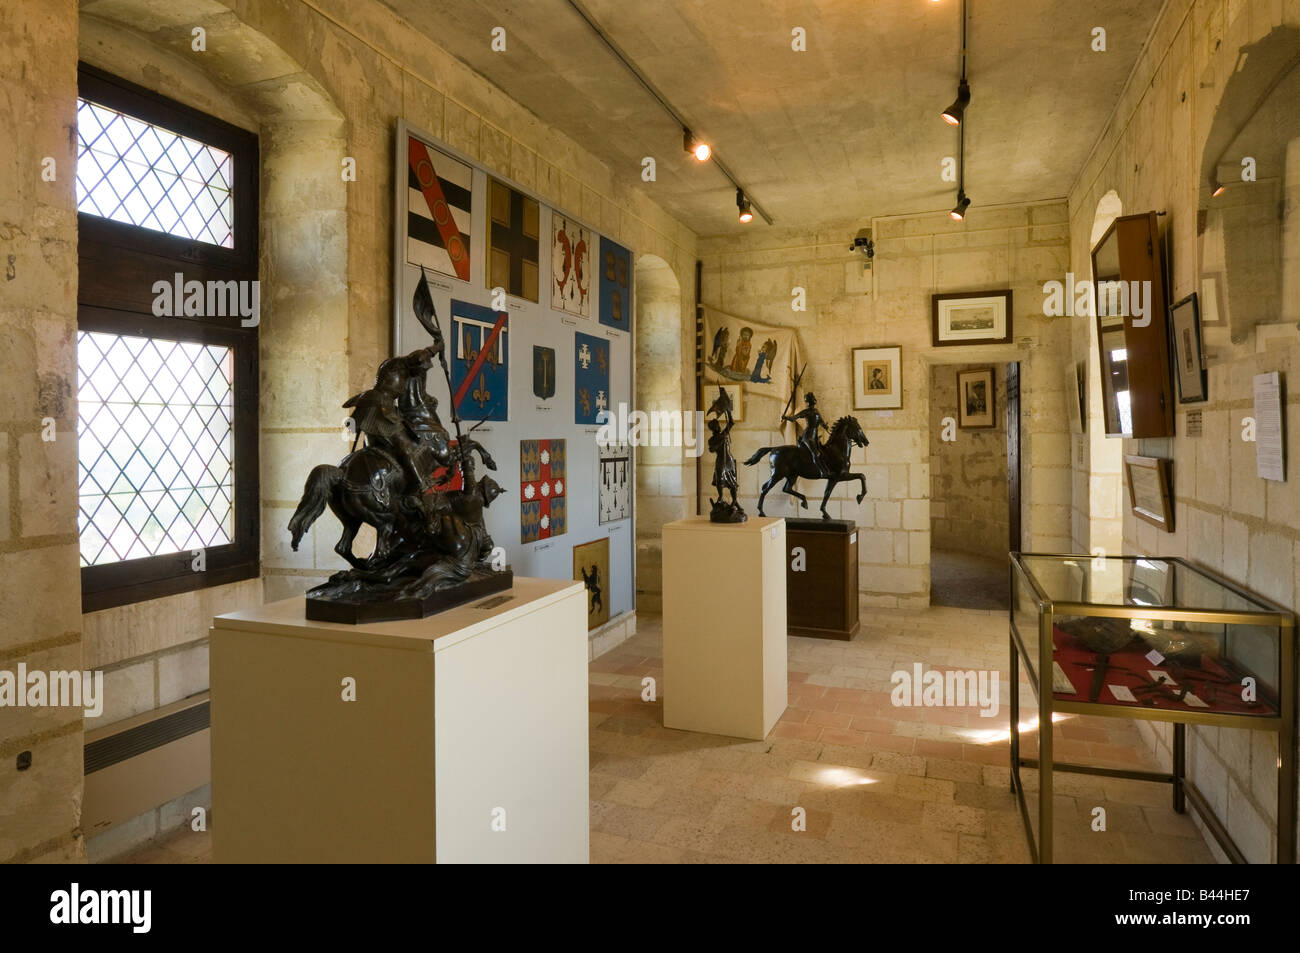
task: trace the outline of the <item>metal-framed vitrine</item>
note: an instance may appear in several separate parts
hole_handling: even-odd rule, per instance
[[[1275,732],[1278,737],[1277,861],[1295,863],[1296,787],[1296,668],[1294,614],[1221,577],[1176,558],[1014,553],[1010,553],[1011,776],[1034,862],[1052,863],[1054,770],[1172,784],[1174,810],[1183,814],[1189,801],[1226,854],[1234,863],[1246,860],[1203,795],[1186,775],[1186,726],[1216,726]],[[1053,759],[1053,716],[1058,713],[1166,721],[1173,724],[1172,771],[1165,773],[1064,763]],[[1038,759],[1020,756],[1018,666],[1022,661],[1038,704]],[[1036,839],[1020,771],[1023,766],[1039,769]]]

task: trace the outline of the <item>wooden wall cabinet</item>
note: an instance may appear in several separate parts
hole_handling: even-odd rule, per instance
[[[1091,251],[1105,427],[1107,435],[1138,438],[1172,436],[1174,429],[1166,298],[1156,212],[1118,217]],[[1137,304],[1144,304],[1139,314]]]

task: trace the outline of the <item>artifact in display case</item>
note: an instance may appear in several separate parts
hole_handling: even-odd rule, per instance
[[[352,411],[353,449],[338,466],[322,464],[310,472],[299,504],[288,525],[293,550],[327,505],[343,525],[343,534],[333,549],[353,567],[333,574],[326,583],[307,591],[306,618],[352,624],[424,617],[481,596],[512,588],[512,570],[491,565],[494,543],[485,526],[484,511],[503,490],[489,475],[475,479],[474,453],[488,470],[497,469],[487,449],[462,431],[453,407],[454,441],[438,417],[437,400],[426,392],[426,374],[437,359],[451,391],[443,338],[427,282],[422,275],[413,299],[414,313],[433,339],[431,346],[381,362],[373,387],[344,402]],[[362,524],[376,530],[376,547],[368,557],[355,556],[351,547]],[[355,443],[364,435],[366,445],[358,450]]]
[[[1185,725],[1210,725],[1278,733],[1278,836],[1275,860],[1293,863],[1296,808],[1294,618],[1290,612],[1180,559],[1129,556],[1101,557],[1012,553],[1011,557],[1012,785],[1020,799],[1032,851],[1041,863],[1052,860],[1052,771],[1063,771],[1172,783],[1174,810],[1183,814],[1188,799],[1230,859],[1245,860],[1185,771]],[[1039,759],[1020,758],[1018,664],[1023,661],[1038,702],[1038,726],[1053,726],[1055,714],[1111,716],[1173,722],[1173,769],[1170,774],[1054,762],[1051,729],[1040,732]],[[1020,767],[1040,768],[1037,840],[1019,775]]]

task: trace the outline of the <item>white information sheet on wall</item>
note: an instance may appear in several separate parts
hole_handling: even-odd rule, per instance
[[[1254,376],[1253,381],[1254,411],[1258,478],[1280,482],[1285,481],[1284,430],[1280,374],[1276,371]]]

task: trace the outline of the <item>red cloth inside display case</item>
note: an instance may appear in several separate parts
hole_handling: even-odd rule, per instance
[[[1181,666],[1167,658],[1154,663],[1151,647],[1139,638],[1110,653],[1100,680],[1096,674],[1102,656],[1057,626],[1053,626],[1054,659],[1074,689],[1073,693],[1054,691],[1054,698],[1065,701],[1088,701],[1104,704],[1177,711],[1195,711],[1264,716],[1277,716],[1277,709],[1258,687],[1255,702],[1244,701],[1242,679],[1247,675],[1230,667],[1225,660],[1202,654],[1198,667]],[[1184,691],[1189,692],[1193,700],[1182,698]]]

